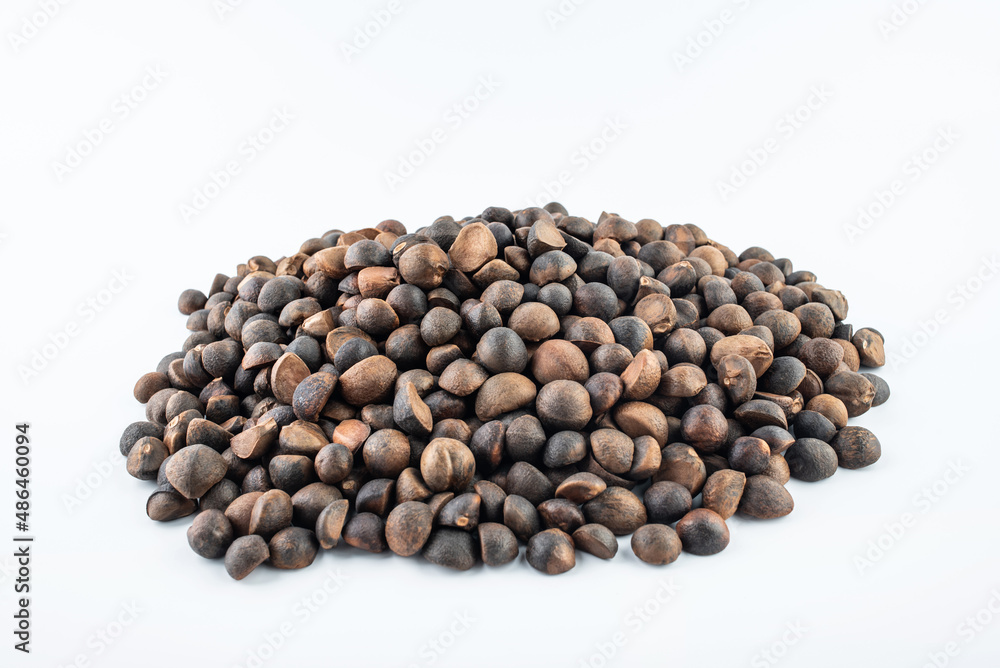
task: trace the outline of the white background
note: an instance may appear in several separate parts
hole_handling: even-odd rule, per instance
[[[103,0],[65,3],[46,21],[36,0],[7,0],[1,9],[0,254],[4,263],[2,424],[7,434],[0,494],[0,538],[14,533],[12,479],[14,422],[30,421],[33,440],[33,650],[30,658],[12,651],[13,574],[9,548],[0,549],[2,665],[119,666],[242,666],[287,622],[292,631],[263,666],[774,665],[760,653],[774,649],[782,666],[921,666],[954,641],[948,666],[996,666],[1000,657],[1000,621],[987,609],[977,630],[961,624],[991,604],[1000,611],[996,420],[997,266],[996,188],[1000,106],[1000,5],[983,1],[909,2],[891,32],[892,1],[584,2],[553,25],[557,2],[409,2],[349,61],[343,49],[386,3],[245,2],[221,16],[211,0],[149,3]],[[581,554],[573,572],[550,579],[519,563],[455,574],[413,559],[338,549],[298,573],[262,568],[240,584],[188,549],[184,521],[154,525],[143,512],[150,486],[128,477],[116,448],[122,428],[144,414],[132,398],[132,383],[187,336],[175,297],[256,254],[289,255],[305,238],[397,218],[413,229],[447,213],[461,218],[495,204],[515,209],[545,196],[562,175],[559,199],[574,213],[596,219],[603,209],[667,224],[692,221],[735,250],[760,244],[848,294],[855,326],[874,325],[887,336],[892,400],[857,421],[876,431],[884,448],[878,465],[813,484],[790,482],[796,512],[773,522],[731,521],[732,545],[715,558],[683,557],[665,569],[643,565],[626,543],[609,564]],[[185,221],[180,209],[231,159],[242,169],[204,210]],[[439,126],[446,134],[412,175],[392,190],[385,177]],[[252,161],[240,149],[247,136],[265,127],[277,108],[295,117]],[[777,151],[725,199],[718,186],[773,137]],[[69,174],[57,167],[104,119],[112,129]],[[295,607],[338,571],[346,580],[308,619]],[[898,178],[901,194],[865,229],[848,227]],[[484,76],[497,84],[459,124],[447,111],[473,94]],[[165,78],[141,91],[146,68],[160,68]],[[692,39],[704,45],[686,65],[677,61]],[[454,639],[449,634],[458,614],[474,620]],[[940,130],[952,133],[945,153],[931,150]],[[930,148],[935,161],[922,171],[911,160]],[[598,140],[609,121],[622,129],[605,144]],[[144,98],[123,117],[121,95]],[[796,111],[803,120],[791,133],[780,123]],[[665,603],[655,599],[664,582],[677,590]],[[914,519],[902,532],[888,533],[908,512]],[[940,483],[955,463],[965,472]],[[578,152],[593,141],[593,160]]]

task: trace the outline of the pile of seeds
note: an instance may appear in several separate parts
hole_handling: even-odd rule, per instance
[[[137,381],[133,394],[146,408],[146,420],[128,425],[119,443],[131,476],[157,484],[145,507],[149,517],[160,522],[196,515],[187,535],[193,551],[206,558],[223,558],[229,575],[240,580],[265,561],[281,569],[302,568],[339,543],[373,552],[391,551],[455,569],[505,564],[517,558],[524,542],[528,564],[550,575],[573,569],[577,549],[608,560],[618,552],[617,536],[630,535],[633,554],[651,564],[670,564],[683,552],[705,556],[723,551],[730,540],[726,520],[737,513],[764,520],[790,514],[789,477],[812,482],[875,463],[881,444],[869,430],[846,423],[889,398],[887,383],[859,368],[884,365],[883,337],[874,328],[852,329],[846,296],[757,246],[736,254],[693,225],[662,225],[648,218],[634,223],[607,212],[594,224],[555,204],[513,212],[496,206],[458,222],[447,215],[411,234],[394,219],[354,232],[331,231],[276,261],[259,255],[238,266],[234,276],[217,275],[207,294],[186,289],[178,302],[191,333],[182,347]]]

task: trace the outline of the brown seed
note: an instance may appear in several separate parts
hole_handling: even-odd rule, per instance
[[[733,470],[720,470],[709,476],[702,491],[703,497],[703,506],[717,513],[724,519],[731,517],[737,510],[744,491],[747,478],[745,473]]]
[[[572,538],[577,549],[603,559],[611,559],[616,555],[618,548],[618,542],[613,533],[605,526],[595,523],[584,525],[573,532]]]
[[[438,524],[442,526],[462,529],[467,531],[475,529],[479,521],[481,498],[477,493],[465,493],[457,496],[444,505],[437,517]]]
[[[713,511],[707,508],[700,508],[691,511],[677,522],[676,532],[683,546],[684,551],[701,556],[717,554],[728,546],[730,537],[729,530],[723,518]]]
[[[517,539],[512,531],[505,525],[493,522],[479,524],[477,531],[482,559],[487,566],[499,566],[509,563],[517,558],[519,551]]]
[[[879,441],[870,430],[857,426],[848,426],[839,430],[837,434],[830,444],[836,453],[840,466],[850,469],[860,469],[871,465],[878,461],[881,455],[881,446]]]
[[[818,412],[828,419],[837,429],[841,429],[846,426],[849,415],[847,408],[840,399],[829,394],[819,394],[812,398],[805,406],[805,410]]]
[[[648,523],[672,524],[689,512],[692,507],[692,496],[687,487],[676,482],[668,481],[654,482],[646,491],[643,500],[647,511]]]
[[[241,580],[248,575],[258,566],[266,561],[269,557],[268,543],[261,537],[256,535],[237,537],[225,553],[225,567],[228,574],[235,580]]]
[[[884,349],[884,340],[881,334],[875,330],[868,328],[862,328],[856,332],[852,338],[852,342],[857,349],[859,354],[861,365],[868,367],[879,367],[884,366],[886,360]]]
[[[572,475],[565,479],[555,490],[555,497],[560,498],[565,498],[577,504],[582,504],[596,497],[607,488],[607,484],[593,473],[581,472]]]
[[[314,458],[325,446],[329,444],[329,440],[321,427],[316,424],[301,420],[297,420],[281,428],[278,439],[279,453],[289,455],[302,455]]]
[[[181,494],[190,499],[194,499],[202,496],[214,485],[223,479],[226,473],[226,464],[220,454],[207,446],[200,444],[195,444],[184,448],[170,458],[166,465],[166,477],[170,484]]]
[[[293,401],[294,393],[299,384],[311,375],[308,366],[294,353],[286,352],[275,362],[271,369],[271,389],[277,399],[283,403],[291,405]]]
[[[757,375],[750,361],[741,355],[730,354],[721,358],[716,366],[719,379],[719,384],[725,391],[727,396],[734,405],[739,405],[748,401],[752,398],[757,389]]]
[[[336,386],[338,377],[334,374],[321,371],[311,375],[301,381],[294,391],[291,404],[296,415],[299,419],[311,422],[317,421],[321,413],[326,405]]]
[[[535,379],[543,385],[556,380],[570,380],[582,383],[586,382],[589,376],[589,365],[586,357],[579,347],[568,341],[560,339],[553,339],[542,342],[531,358],[531,372]]]
[[[645,435],[652,436],[661,447],[666,444],[669,433],[669,424],[666,417],[661,410],[648,403],[642,402],[627,402],[615,406],[612,412],[615,422],[620,430],[633,438]]]
[[[535,507],[530,501],[518,495],[508,493],[503,505],[503,523],[512,530],[519,539],[526,542],[532,536],[541,530],[541,520]]]
[[[585,387],[590,395],[591,406],[593,413],[599,415],[605,413],[618,402],[624,391],[624,386],[620,377],[612,373],[601,372],[596,374],[586,381]]]
[[[427,504],[416,501],[408,501],[399,505],[390,512],[386,521],[385,530],[385,536],[389,549],[402,556],[411,556],[423,549],[431,534],[434,515],[431,509]]]
[[[194,500],[187,498],[173,489],[158,489],[148,498],[146,506],[147,515],[155,521],[169,521],[190,515],[195,512],[197,505]]]
[[[675,561],[679,556],[682,550],[682,542],[677,533],[674,529],[663,524],[648,524],[639,528],[633,535],[631,539],[631,545],[633,552],[640,560],[653,565],[666,565]]]
[[[802,326],[802,333],[811,338],[831,338],[836,323],[833,313],[826,304],[812,302],[795,308],[792,312],[799,320]]]
[[[732,444],[728,458],[732,469],[750,475],[756,475],[761,473],[767,468],[771,454],[770,446],[762,439],[750,436],[745,436],[736,439]]]
[[[391,397],[397,376],[397,367],[388,357],[377,355],[362,360],[353,366],[340,376],[339,382],[341,394],[346,402],[355,406],[361,406],[374,403],[384,403]]]
[[[537,570],[550,575],[561,574],[575,567],[575,548],[572,538],[565,532],[559,529],[548,529],[532,536],[528,543],[526,558],[529,564]]]
[[[621,375],[623,386],[623,395],[626,400],[643,400],[651,396],[660,384],[661,368],[656,356],[650,350],[640,350],[625,370]]]
[[[820,378],[825,379],[836,371],[843,360],[844,354],[844,349],[832,340],[823,338],[814,338],[804,343],[799,351],[798,356],[808,369],[813,370]]]
[[[788,423],[785,413],[776,403],[763,399],[754,399],[744,403],[734,411],[734,417],[750,431],[769,425],[787,429]]]
[[[331,549],[336,546],[341,537],[349,506],[349,500],[341,499],[330,503],[319,515],[316,522],[315,532],[320,545],[324,549]]]
[[[300,455],[277,455],[271,459],[268,465],[268,473],[273,487],[284,491],[289,494],[294,494],[307,485],[317,480],[313,460],[308,457]]]
[[[250,518],[249,529],[250,533],[259,535],[268,540],[276,533],[282,529],[291,525],[293,517],[293,507],[291,498],[285,491],[274,489],[264,493],[255,501]]]
[[[300,527],[289,527],[280,531],[272,537],[268,544],[271,565],[280,569],[299,569],[304,568],[312,564],[319,550],[319,546],[316,536],[312,530]]]
[[[633,314],[641,319],[648,325],[655,336],[666,334],[672,331],[677,321],[677,314],[675,306],[669,295],[657,294],[651,294],[641,299],[634,307]]]
[[[161,465],[169,454],[167,448],[160,439],[150,436],[146,436],[139,439],[129,451],[127,459],[127,471],[134,477],[141,480],[155,480]]]
[[[421,474],[428,488],[437,492],[449,490],[454,491],[462,491],[469,484],[475,471],[475,460],[471,451],[466,445],[459,441],[447,438],[438,438],[429,442],[421,455],[420,462]]]
[[[657,442],[652,436],[645,435],[633,438],[634,451],[632,465],[627,475],[628,479],[639,481],[647,480],[658,471],[662,462],[661,448]]]
[[[560,323],[557,314],[547,305],[537,302],[521,303],[515,308],[509,318],[508,324],[510,328],[526,341],[536,342],[546,340],[557,334],[560,329]]]
[[[740,332],[753,326],[754,323],[750,316],[744,308],[736,304],[723,304],[711,312],[707,319],[708,326],[719,330],[728,336],[739,334]]]
[[[647,517],[645,508],[640,500],[629,490],[619,487],[609,487],[595,498],[585,503],[583,507],[584,513],[588,522],[602,524],[617,535],[626,535],[633,532],[639,527],[646,523]]]
[[[423,554],[424,558],[434,564],[461,571],[467,570],[475,566],[476,558],[474,539],[470,532],[448,528],[440,528],[433,532],[424,549]]]
[[[315,461],[315,468],[320,481],[332,485],[340,482],[348,476],[353,466],[353,455],[347,446],[337,443],[332,443],[324,447],[317,455]]]
[[[759,519],[772,519],[785,516],[793,510],[794,503],[786,488],[770,477],[758,475],[747,478],[746,483],[739,507],[740,513]]]
[[[761,376],[770,366],[773,360],[773,353],[764,341],[757,337],[743,334],[739,334],[731,336],[727,336],[713,345],[711,350],[710,357],[712,364],[718,369],[721,360],[728,355],[738,355],[748,360],[751,364],[757,377]]]
[[[475,272],[488,262],[496,258],[498,250],[496,239],[488,227],[481,223],[471,223],[462,227],[448,252],[451,264],[456,269],[463,272]]]
[[[411,451],[409,439],[403,432],[393,429],[384,429],[374,433],[365,441],[362,451],[365,464],[373,476],[383,478],[397,478],[409,464]]]
[[[170,387],[170,382],[165,374],[158,372],[149,372],[140,377],[136,383],[133,391],[135,399],[143,404],[147,403],[153,395],[162,390]]]
[[[848,371],[844,371],[833,374],[825,380],[824,385],[825,392],[841,400],[846,408],[849,417],[857,417],[865,413],[872,407],[876,393],[874,385],[864,375]]]
[[[385,534],[385,524],[381,517],[372,513],[362,512],[353,516],[343,528],[342,535],[344,542],[353,547],[375,553],[381,553],[388,547]]]
[[[464,397],[476,392],[491,375],[477,363],[467,359],[457,359],[448,365],[438,380],[438,387],[457,396]]]
[[[724,413],[717,408],[707,404],[692,407],[685,412],[681,420],[681,436],[683,440],[706,452],[713,452],[717,450],[725,443],[729,428]]]
[[[693,448],[682,443],[675,443],[664,448],[662,452],[662,461],[660,469],[653,478],[654,483],[662,481],[671,481],[679,483],[688,489],[692,496],[696,496],[701,489],[706,479],[707,475],[704,463]]]
[[[252,511],[257,500],[264,492],[250,492],[248,493],[243,493],[230,503],[224,512],[227,518],[231,523],[237,536],[248,535],[250,532],[249,528]]]
[[[187,537],[189,544],[194,551],[201,556],[210,559],[223,558],[234,539],[234,530],[230,522],[221,510],[205,510],[197,515],[193,523],[187,531]]]
[[[772,454],[769,459],[769,463],[761,475],[772,478],[780,484],[785,485],[791,479],[790,470],[787,462],[783,455]]]
[[[255,459],[260,457],[278,440],[279,428],[274,418],[269,418],[263,422],[234,436],[230,442],[230,446],[235,454],[242,459]]]
[[[526,499],[535,506],[554,496],[555,487],[544,474],[532,465],[526,462],[516,462],[508,471],[505,490],[508,495],[516,495]]]
[[[682,363],[672,367],[662,375],[657,392],[663,396],[688,398],[698,395],[708,384],[704,371],[700,367],[687,363]],[[678,330],[682,332],[691,330]],[[723,373],[720,372],[720,380]]]
[[[635,449],[632,439],[620,431],[612,429],[599,429],[591,433],[590,438],[591,447],[595,458],[602,467],[613,474],[623,474],[630,470]]]
[[[409,248],[403,251],[399,259],[398,268],[403,279],[409,284],[414,285],[424,290],[431,290],[441,285],[445,275],[451,267],[448,256],[438,245],[424,243]]]
[[[565,499],[549,499],[538,505],[537,509],[543,524],[546,528],[556,528],[570,534],[585,523],[584,515],[577,504]]]
[[[535,384],[529,379],[517,373],[500,373],[489,378],[479,389],[476,400],[475,411],[478,418],[484,422],[492,420],[500,415],[523,407],[535,399],[537,390]]]

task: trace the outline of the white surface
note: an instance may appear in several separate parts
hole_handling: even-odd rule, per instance
[[[624,642],[606,665],[772,665],[759,654],[778,642],[781,666],[920,666],[954,640],[953,666],[995,666],[1000,655],[1000,619],[970,634],[958,626],[990,602],[999,611],[994,359],[998,330],[995,252],[1000,47],[995,37],[1000,5],[985,1],[928,2],[886,39],[878,26],[893,13],[893,2],[584,2],[553,30],[545,17],[558,3],[409,2],[350,64],[340,48],[385,3],[244,2],[220,20],[211,2],[140,3],[105,0],[67,4],[15,53],[9,37],[41,3],[9,0],[0,11],[3,104],[0,219],[5,280],[3,423],[11,443],[15,421],[31,421],[34,444],[34,654],[15,654],[6,624],[0,665],[70,665],[80,654],[94,666],[240,665],[287,621],[293,632],[263,665],[463,666],[602,665],[597,653],[620,632]],[[143,515],[148,486],[129,478],[116,449],[121,429],[144,414],[130,396],[133,382],[186,337],[175,296],[258,253],[278,257],[328,229],[367,226],[392,216],[414,229],[442,214],[468,215],[492,205],[522,207],[565,171],[567,184],[557,198],[574,213],[596,218],[603,209],[663,223],[694,222],[733,249],[760,243],[849,295],[853,324],[877,326],[896,355],[939,310],[948,318],[903,364],[885,369],[893,400],[859,420],[880,436],[884,454],[877,466],[815,484],[789,483],[797,510],[778,522],[731,521],[731,547],[712,559],[685,555],[666,569],[643,566],[624,548],[610,564],[582,554],[569,574],[547,579],[523,563],[455,575],[414,560],[337,550],[300,573],[261,569],[241,584],[187,548],[184,522],[157,526]],[[178,207],[232,159],[242,170],[204,212],[185,225]],[[885,215],[852,243],[843,227],[898,177],[906,188]],[[439,126],[446,137],[413,176],[391,192],[383,175]],[[771,137],[778,152],[725,202],[716,183]],[[60,183],[52,165],[106,117],[113,131]],[[673,56],[726,8],[734,18],[691,65],[679,71]],[[80,332],[28,383],[17,368],[71,322]],[[907,512],[916,518],[878,562],[860,574],[854,560]],[[906,161],[932,144],[941,127],[959,136],[935,164],[914,181]],[[295,117],[252,161],[240,145],[269,122],[276,107]],[[6,545],[13,528],[12,448],[5,447],[0,536]],[[336,571],[349,578],[307,620],[296,605]],[[142,82],[147,66],[167,74],[125,118],[116,99]],[[832,93],[791,136],[778,123],[808,100],[814,86]],[[600,135],[609,119],[625,126],[595,161],[580,160],[576,148]],[[461,124],[447,110],[476,91],[481,76],[499,84]],[[970,468],[932,504],[915,497],[946,473],[954,460]],[[120,270],[129,282],[98,314],[79,304],[98,296]],[[108,646],[96,637],[133,601],[142,610]],[[633,610],[654,599],[663,581],[677,585],[677,593],[640,624]],[[463,613],[475,620],[441,654],[428,649]],[[2,559],[2,618],[13,613],[11,559]],[[953,291],[982,271],[990,277],[968,301]],[[70,512],[64,501],[90,483],[90,495]],[[806,629],[799,638],[785,630],[796,622]]]

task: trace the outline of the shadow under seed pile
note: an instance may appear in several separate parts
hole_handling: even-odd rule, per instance
[[[862,468],[880,459],[880,443],[870,431],[846,423],[889,398],[888,384],[859,368],[884,365],[883,337],[873,328],[852,330],[846,296],[757,246],[737,255],[693,225],[662,225],[603,213],[595,224],[554,204],[513,212],[496,206],[460,222],[445,216],[411,234],[394,219],[354,232],[333,231],[305,242],[296,254],[277,260],[255,256],[230,276],[218,274],[207,293],[186,289],[178,302],[192,332],[182,347],[137,381],[133,394],[146,408],[146,420],[128,425],[119,443],[131,476],[157,484],[146,505],[149,518],[165,522],[196,514],[187,536],[193,551],[206,558],[223,558],[229,575],[241,580],[263,562],[282,569],[302,568],[339,543],[374,552],[388,550],[459,570],[512,562],[525,542],[527,563],[546,574],[562,573],[574,567],[576,549],[610,560],[618,550],[617,536],[632,534],[632,551],[649,564],[670,564],[684,551],[700,556],[721,552],[730,541],[726,520],[737,512],[760,519],[780,518],[794,509],[785,482],[825,480],[841,468]]]

